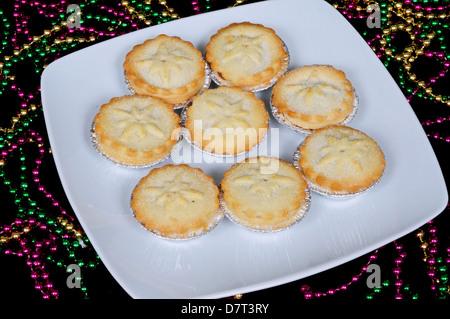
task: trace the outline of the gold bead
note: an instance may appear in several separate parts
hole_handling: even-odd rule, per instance
[[[151,25],[152,23],[152,21],[150,20],[146,20],[144,23],[147,25]]]
[[[427,248],[427,243],[422,243],[420,246],[420,248],[425,249]]]
[[[417,84],[421,87],[425,87],[426,83],[423,81],[419,81]]]
[[[409,76],[412,81],[414,81],[416,78],[416,74],[410,74]]]
[[[440,102],[441,100],[442,102],[442,96],[440,95],[436,95],[435,97],[436,101]]]
[[[429,94],[432,93],[432,89],[428,87],[425,89],[425,92]]]
[[[0,239],[0,243],[6,243],[7,242],[9,238],[5,236],[1,236]]]

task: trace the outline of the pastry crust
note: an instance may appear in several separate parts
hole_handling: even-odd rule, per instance
[[[312,188],[324,193],[332,195],[346,195],[359,193],[367,189],[379,181],[382,175],[386,166],[384,154],[375,141],[364,133],[358,130],[345,126],[331,126],[314,131],[314,133],[306,137],[299,149],[299,159],[298,163],[307,181],[313,185]]]
[[[210,65],[213,72],[229,86],[238,86],[251,91],[266,88],[274,84],[279,77],[286,71],[289,61],[289,55],[282,40],[276,35],[275,31],[260,24],[255,24],[248,22],[234,23],[218,30],[210,39],[205,49],[206,55],[206,59]]]
[[[196,94],[200,91],[205,84],[206,70],[205,72],[206,63],[200,51],[193,46],[193,44],[176,36],[169,36],[162,34],[153,39],[149,39],[141,44],[135,46],[126,56],[123,66],[127,83],[134,93],[153,96],[162,99],[171,104],[182,104],[187,102]]]
[[[101,106],[94,119],[93,128],[93,141],[99,152],[116,163],[127,166],[147,166],[152,165],[168,157],[179,138],[180,131],[179,118],[170,105],[161,100],[148,96],[129,95],[113,98],[107,103]]]
[[[208,89],[195,97],[186,112],[186,119],[185,126],[188,131],[190,141],[196,146],[208,152],[220,155],[234,155],[248,151],[261,142],[267,133],[269,117],[263,101],[257,98],[253,92],[246,91],[237,87],[219,87],[215,89]]]
[[[139,181],[132,193],[131,207],[135,217],[146,229],[162,237],[174,239],[188,239],[202,235],[214,228],[221,220],[223,213],[220,208],[218,196],[219,190],[212,177],[205,174],[201,169],[191,167],[185,164],[175,165],[169,164],[159,168],[153,169]]]
[[[345,73],[329,65],[310,65],[297,68],[285,73],[283,77],[279,80],[272,90],[272,104],[287,120],[300,128],[307,130],[312,130],[331,125],[342,124],[350,115],[354,108],[355,94],[354,89],[351,83],[346,77]]]
[[[225,172],[221,185],[223,210],[232,220],[248,228],[259,230],[272,231],[284,229],[301,219],[309,207],[309,194],[306,183],[300,171],[291,164],[278,158],[272,157],[258,156],[260,157],[249,158],[239,163],[235,164]]]

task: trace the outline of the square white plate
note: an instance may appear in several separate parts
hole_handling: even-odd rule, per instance
[[[356,258],[413,231],[440,213],[447,203],[447,191],[441,171],[430,144],[409,104],[388,72],[360,35],[332,6],[322,1],[279,0],[246,5],[186,18],[123,35],[78,51],[51,63],[43,72],[41,85],[44,114],[55,161],[66,194],[82,226],[105,265],[121,286],[134,298],[220,298],[279,285],[323,271]],[[203,51],[209,37],[222,27],[237,21],[248,21],[274,28],[289,48],[291,58],[290,69],[309,64],[330,64],[346,72],[359,94],[360,106],[356,116],[349,126],[362,130],[375,139],[386,154],[387,167],[381,182],[368,192],[349,200],[332,200],[313,193],[310,211],[301,222],[285,231],[274,233],[256,233],[237,226],[225,217],[216,229],[202,237],[188,241],[174,242],[161,239],[144,230],[133,218],[129,208],[130,193],[140,178],[147,174],[149,169],[122,168],[107,161],[96,152],[90,141],[91,123],[100,106],[111,98],[129,93],[124,82],[122,66],[125,54],[135,45],[162,33],[179,36]],[[252,154],[277,156],[290,162],[295,149],[305,136],[279,125],[272,118],[270,134],[264,143]],[[224,171],[240,158],[227,158],[228,162],[204,155],[184,142],[174,157],[159,165],[183,162],[203,169],[220,183]],[[257,93],[267,104],[270,90]]]

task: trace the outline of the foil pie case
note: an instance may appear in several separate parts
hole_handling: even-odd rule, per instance
[[[270,118],[267,122],[267,131],[265,135],[261,141],[250,149],[246,151],[235,154],[218,154],[212,151],[206,150],[204,149],[193,140],[191,139],[191,135],[189,131],[185,126],[187,118],[186,112],[190,105],[190,103],[183,108],[180,114],[180,124],[181,130],[180,135],[196,149],[206,154],[215,156],[226,157],[232,157],[241,155],[249,152],[257,147],[266,139],[270,128]]]
[[[272,96],[271,94],[269,104],[270,102],[270,109],[273,116],[279,123],[291,129],[302,133],[306,135],[312,134],[315,131],[312,129],[307,129],[293,123],[282,113],[280,112],[278,108],[273,102]],[[359,96],[354,88],[354,98],[352,111],[349,114],[341,123],[335,123],[338,125],[345,125],[351,122],[355,116],[359,107]]]
[[[247,221],[242,220],[235,215],[232,210],[230,210],[225,201],[223,196],[223,192],[221,189],[219,197],[221,206],[225,216],[230,220],[237,225],[245,228],[252,231],[265,233],[282,231],[287,229],[291,227],[300,222],[309,210],[311,205],[311,193],[308,187],[305,188],[306,196],[304,200],[304,205],[302,205],[292,217],[286,220],[280,224],[274,225],[256,225]]]
[[[207,89],[209,88],[212,80],[211,71],[209,64],[208,64],[205,59],[205,79],[204,84],[198,93],[193,96],[198,95],[202,93]],[[193,97],[182,103],[174,104],[173,103],[173,108],[176,109],[180,109],[184,107],[192,102]],[[136,94],[136,93],[130,84],[124,72],[124,81],[127,88],[131,94]]]
[[[311,181],[303,174],[303,176],[307,183],[310,190],[324,197],[331,199],[349,199],[368,191],[381,181],[382,175],[378,180],[374,182],[367,188],[357,192],[353,192],[343,193],[332,192],[323,188],[316,184]],[[293,165],[302,172],[302,170],[299,164],[300,156],[300,149],[304,143],[302,141],[298,146],[294,152],[293,159]]]
[[[145,164],[137,165],[119,161],[105,153],[102,149],[98,142],[97,136],[95,133],[95,122],[93,122],[91,126],[90,135],[91,143],[97,152],[106,159],[115,164],[123,167],[134,168],[148,168],[156,165],[161,163],[170,158],[171,154],[177,146],[181,139],[181,135],[178,136],[178,140],[174,145],[170,153],[163,157],[155,161],[150,162]]]
[[[156,236],[163,239],[174,241],[185,241],[197,238],[205,235],[214,229],[222,220],[224,215],[223,210],[219,207],[216,213],[211,220],[206,229],[201,229],[192,231],[185,235],[181,235],[177,234],[167,235],[162,233],[156,229],[152,229],[147,227],[142,223],[138,220],[137,220],[135,212],[130,206],[131,212],[134,218],[139,224],[143,229]],[[131,195],[130,204],[133,197]]]

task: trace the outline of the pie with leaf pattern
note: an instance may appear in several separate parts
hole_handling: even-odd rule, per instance
[[[245,159],[244,161],[235,164],[225,172],[221,185],[221,201],[223,210],[230,219],[243,226],[254,230],[265,231],[275,231],[285,229],[302,219],[309,208],[310,199],[307,184],[300,171],[291,164],[275,157],[260,156]]]
[[[128,95],[113,98],[107,103],[102,105],[94,120],[92,134],[94,144],[103,155],[117,163],[126,166],[149,166],[162,160],[169,156],[173,148],[178,141],[180,132],[179,117],[170,105],[159,99],[148,96],[138,95]]]
[[[206,59],[210,65],[212,70],[219,82],[228,86],[238,86],[250,91],[254,91],[266,88],[272,86],[281,75],[286,71],[289,61],[289,55],[281,38],[277,35],[273,29],[261,25],[248,22],[242,22],[240,23],[233,23],[225,27],[218,30],[210,39],[206,47]]]
[[[206,72],[206,63],[200,51],[194,47],[192,43],[175,36],[169,36],[162,34],[155,38],[149,39],[133,48],[126,56],[123,66],[126,80],[133,93],[148,95],[154,96],[160,98],[173,105],[186,103],[188,101],[202,89],[205,84]]]
[[[162,167],[153,169],[139,181],[132,193],[131,206],[135,217],[146,229],[159,236],[172,239],[188,239],[200,236],[211,230],[219,223],[223,216],[223,212],[220,207],[218,198],[219,192],[218,188],[215,184],[213,178],[205,174],[201,169],[182,164],[177,165],[169,164]]]

